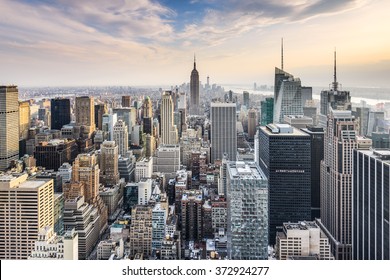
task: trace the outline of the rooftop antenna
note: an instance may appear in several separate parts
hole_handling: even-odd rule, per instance
[[[284,70],[284,63],[283,58],[284,60],[283,55],[283,37],[281,40],[281,69]]]
[[[196,69],[196,56],[194,52],[194,69]]]
[[[336,64],[336,49],[335,47],[334,54],[334,77],[333,86],[333,90],[336,91],[338,90],[337,73]]]

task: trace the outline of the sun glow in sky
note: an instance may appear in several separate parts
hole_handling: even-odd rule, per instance
[[[20,86],[137,85],[174,85],[189,81],[193,57],[196,52],[200,80],[204,83],[209,74],[211,83],[226,84],[273,84],[274,66],[280,66],[280,40],[284,37],[284,69],[302,80],[302,85],[315,86],[327,86],[333,79],[333,50],[337,48],[338,66],[338,79],[345,86],[351,87],[358,86],[390,87],[390,1],[386,0],[230,0],[194,0],[190,1],[162,0],[84,0],[0,0],[0,84],[16,84]]]

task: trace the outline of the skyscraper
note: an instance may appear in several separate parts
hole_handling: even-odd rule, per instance
[[[265,127],[259,127],[259,165],[267,177],[269,186],[269,223],[270,225],[269,244],[275,244],[276,231],[282,228],[284,222],[296,222],[304,220],[310,220],[311,216],[311,143],[309,135],[287,124],[270,124]]]
[[[28,136],[28,131],[30,127],[30,115],[31,117],[30,109],[30,105],[29,101],[23,101],[19,102],[19,136],[22,140],[23,139],[27,140]]]
[[[222,159],[223,155],[226,153],[229,160],[234,161],[236,160],[237,144],[236,117],[236,103],[213,103],[212,101],[210,114],[211,122],[211,163],[218,159]]]
[[[243,91],[243,105],[248,109],[249,109],[250,103],[249,96],[249,92],[247,91]]]
[[[99,168],[100,166],[100,175],[102,183],[106,185],[114,185],[119,182],[118,159],[118,147],[114,141],[104,141],[101,147],[100,163]]]
[[[199,105],[200,107],[199,92],[199,74],[196,68],[196,60],[194,56],[194,67],[191,73],[190,82],[190,98],[191,102],[189,108],[190,106],[190,114],[192,115],[196,115],[200,114],[200,110]]]
[[[164,91],[162,95],[161,106],[161,144],[176,144],[178,140],[177,128],[174,124],[173,108],[172,93],[171,91]]]
[[[262,101],[261,102],[260,108],[261,112],[260,123],[263,127],[264,126],[268,124],[273,123],[274,102],[274,98],[270,97],[269,97]]]
[[[230,259],[249,260],[268,259],[268,185],[267,178],[256,163],[236,162],[231,160],[227,165],[227,242],[228,255]]]
[[[256,133],[256,128],[258,123],[257,112],[255,109],[250,109],[248,112],[248,138],[251,140],[253,140]]]
[[[147,96],[144,101],[143,106],[143,132],[146,134],[151,134],[152,136],[153,126],[153,113],[152,108],[153,108],[151,100],[149,96]]]
[[[99,104],[95,105],[94,114],[95,112],[95,121],[96,129],[102,130],[103,124],[103,115],[108,113],[108,111],[107,104],[105,103],[101,103],[103,104]]]
[[[19,159],[19,112],[18,91],[17,86],[0,86],[0,154],[0,171],[5,170],[10,166],[11,161]]]
[[[303,111],[301,91],[301,82],[299,78],[294,78],[294,76],[290,74],[279,68],[275,68],[275,81],[274,104],[274,116],[273,118],[275,123],[283,123],[284,117],[286,115],[303,115]]]
[[[79,154],[75,160],[73,164],[72,177],[72,181],[81,182],[85,183],[86,186],[85,191],[85,201],[91,204],[95,200],[99,193],[99,168],[96,157],[95,155],[83,154]]]
[[[327,126],[327,116],[330,112],[330,109],[337,110],[351,110],[351,99],[349,91],[345,91],[339,90],[339,84],[337,80],[336,56],[336,52],[334,52],[334,79],[332,83],[332,87],[328,90],[321,91],[320,98],[320,104],[319,125],[324,128],[328,127]]]
[[[386,149],[382,150],[353,150],[353,176],[352,223],[353,227],[352,248],[354,260],[390,260],[390,242],[389,238],[390,228],[388,220],[390,208],[389,202],[390,184],[390,150]]]
[[[69,124],[71,121],[71,113],[70,100],[68,99],[61,98],[57,98],[55,99],[51,99],[51,128],[61,130],[61,128],[65,125]]]
[[[356,133],[356,123],[351,111],[340,111],[331,109],[328,115],[328,122],[324,142],[324,159],[321,164],[321,223],[319,224],[327,234],[331,244],[332,252],[336,259],[351,259],[352,255],[352,174],[353,170],[352,165],[352,153],[353,149],[357,148]]]
[[[127,108],[131,107],[131,96],[122,96],[122,107],[126,107]]]
[[[311,222],[315,219],[320,217],[320,188],[321,162],[324,157],[324,130],[320,127],[309,126],[301,130],[310,135],[311,143]]]
[[[95,111],[94,102],[94,98],[89,96],[82,96],[80,97],[76,97],[75,104],[75,108],[76,126],[81,127],[80,130],[80,134],[81,134],[85,135],[82,137],[86,137],[89,138],[91,135],[94,130],[95,132],[95,116],[94,109]]]
[[[24,174],[17,177],[8,175],[0,176],[0,259],[26,259],[34,248],[34,242],[38,237],[38,232],[40,228],[47,226],[53,227],[54,219],[53,213],[54,189],[52,179],[46,180],[42,179],[36,180],[27,180],[28,175]]]
[[[128,131],[127,126],[124,121],[120,120],[118,120],[113,129],[113,139],[118,147],[119,153],[122,157],[125,157],[127,152],[128,152]]]

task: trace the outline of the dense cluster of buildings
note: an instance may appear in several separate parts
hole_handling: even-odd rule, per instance
[[[318,260],[347,259],[390,259],[389,227],[390,151],[389,128],[384,110],[353,106],[349,91],[341,90],[336,77],[336,60],[333,82],[329,90],[322,90],[319,103],[312,98],[312,88],[302,86],[300,80],[281,68],[275,68],[274,95],[255,98],[246,91],[240,96],[231,91],[225,92],[215,85],[201,85],[195,59],[189,83],[159,93],[161,98],[128,95],[96,98],[92,95],[20,101],[17,86],[0,86],[0,259],[221,259],[253,260],[274,258],[284,260],[314,259]]]

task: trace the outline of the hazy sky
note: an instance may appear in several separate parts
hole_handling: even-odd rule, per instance
[[[338,80],[345,87],[361,86],[390,87],[390,0],[194,0],[190,1],[174,0],[0,0],[0,84],[16,84],[20,86],[131,85],[174,85],[189,81],[194,52],[196,54],[200,80],[204,83],[208,74],[211,83],[226,84],[273,84],[274,66],[280,66],[280,40],[284,37],[284,69],[302,80],[302,85],[327,86],[333,80],[333,50],[337,47],[338,65]]]

